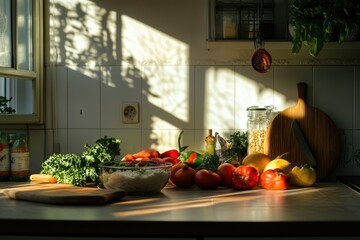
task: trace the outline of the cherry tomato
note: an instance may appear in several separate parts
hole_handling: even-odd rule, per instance
[[[232,185],[233,189],[240,190],[245,190],[254,188],[258,183],[259,179],[259,175],[257,169],[251,166],[241,165],[235,169],[235,170],[232,177]]]
[[[290,184],[290,178],[283,170],[279,168],[274,168],[276,169],[269,169],[263,172],[260,177],[260,183],[263,188],[269,190],[283,190],[288,188]]]

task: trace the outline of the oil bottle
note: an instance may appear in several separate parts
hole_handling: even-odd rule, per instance
[[[216,138],[212,135],[212,129],[209,129],[208,132],[209,132],[208,136],[205,137],[206,147],[206,152],[212,155],[215,155],[215,142]]]

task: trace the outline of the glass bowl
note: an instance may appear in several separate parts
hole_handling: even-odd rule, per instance
[[[110,162],[100,164],[100,178],[105,188],[114,190],[123,189],[127,195],[136,195],[155,194],[160,192],[165,187],[169,180],[172,166],[172,164],[167,162],[162,162],[150,160],[134,160],[130,161]]]

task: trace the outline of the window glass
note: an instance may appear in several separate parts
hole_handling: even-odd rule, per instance
[[[13,114],[33,114],[34,110],[34,97],[33,84],[33,80],[29,79],[0,78],[0,96],[5,97],[2,99],[7,100],[6,107],[11,108]]]
[[[11,2],[6,0],[0,0],[0,67],[11,67],[12,61],[12,47],[11,28]]]
[[[33,18],[32,1],[26,0],[18,0],[17,10],[18,12],[17,22],[18,32],[18,65],[19,69],[25,70],[29,70],[29,71],[33,70]]]

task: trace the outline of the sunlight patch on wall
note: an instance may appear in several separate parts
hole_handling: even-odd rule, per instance
[[[204,82],[205,86],[204,93],[204,104],[203,108],[204,120],[204,128],[223,129],[230,129],[234,128],[234,88],[235,84],[234,79],[234,69],[232,68],[218,67],[220,68],[211,67],[206,70]]]
[[[235,116],[236,122],[235,124],[237,128],[242,129],[247,129],[247,108],[251,106],[257,106],[261,107],[273,105],[274,103],[274,91],[263,84],[249,77],[236,72],[235,74],[236,84],[235,99],[236,107],[236,111]]]
[[[146,65],[174,65],[187,64],[189,56],[189,46],[175,38],[130,17],[125,15],[121,16],[122,25],[121,30],[122,56],[125,61],[130,58],[134,59],[135,64]]]
[[[179,121],[185,123],[189,121],[189,66],[180,66],[187,62],[189,57],[189,49],[188,45],[162,32],[132,18],[125,15],[121,17],[122,21],[122,43],[121,41],[123,61],[131,60],[135,66],[139,65],[143,66],[143,86],[142,84],[143,101],[149,104],[148,108],[153,108],[156,113],[164,121],[155,122],[153,128],[156,129],[167,127],[166,121],[174,122]]]
[[[50,53],[51,62],[55,63],[78,64],[94,65],[100,63],[113,62],[117,57],[116,51],[117,15],[115,11],[109,11],[98,6],[91,1],[85,0],[52,0],[49,2],[50,14],[49,25],[50,33]]]
[[[190,115],[189,111],[190,107],[189,66],[149,66],[143,68],[144,72],[144,81],[147,84],[143,84],[143,99],[156,109],[156,113],[160,115],[165,121],[188,123]],[[159,121],[154,128],[159,129],[163,128],[167,129],[168,126]]]

